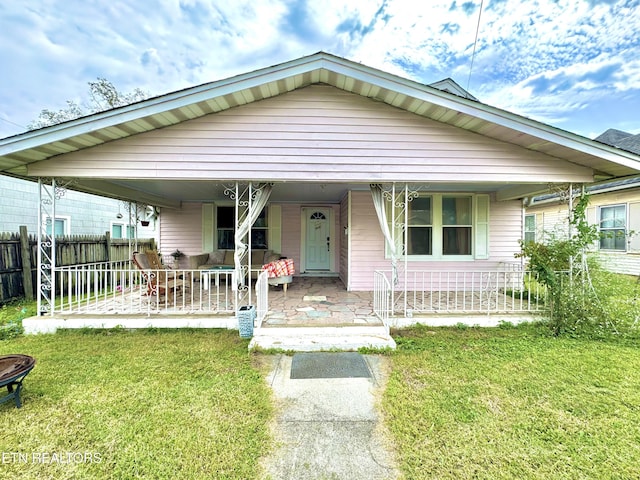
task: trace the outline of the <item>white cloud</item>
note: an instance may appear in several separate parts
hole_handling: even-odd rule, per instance
[[[101,76],[111,80],[121,91],[139,88],[152,94],[161,94],[279,63],[322,50],[427,84],[449,76],[466,88],[481,2],[453,0],[355,0],[347,3],[341,0],[164,0],[104,2],[89,2],[78,0],[0,2],[0,62],[6,67],[0,77],[0,118],[24,125],[35,118],[42,108],[62,108],[66,100],[75,99],[87,93],[87,82]],[[622,94],[629,96],[616,112],[611,108],[608,119],[630,128],[636,115],[624,106],[640,96],[640,39],[640,0],[498,0],[484,1],[470,91],[483,101],[537,119],[586,131],[585,118],[580,114],[605,99],[614,104]],[[20,130],[0,120],[0,137]]]

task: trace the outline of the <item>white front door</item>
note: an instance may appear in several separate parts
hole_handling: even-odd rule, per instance
[[[305,208],[306,224],[305,268],[307,270],[330,270],[331,249],[330,226],[330,209],[320,208]]]

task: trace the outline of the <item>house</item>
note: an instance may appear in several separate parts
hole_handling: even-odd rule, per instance
[[[603,181],[586,186],[586,191],[590,196],[590,205],[587,210],[587,219],[590,224],[597,226],[602,235],[597,244],[592,247],[602,266],[613,272],[632,275],[640,275],[640,175],[626,178]],[[526,210],[525,223],[525,240],[541,240],[546,235],[566,235],[569,211],[568,205],[558,194],[551,193],[532,198]],[[640,155],[640,134],[635,135],[610,128],[594,140],[620,149]]]
[[[127,202],[79,192],[70,189],[58,200],[54,223],[50,218],[43,219],[50,230],[52,223],[56,235],[103,235],[108,231],[113,238],[154,238],[155,232],[154,223],[149,218],[149,226],[143,226],[139,222],[148,220],[148,212],[145,206],[138,206],[138,221],[129,217],[129,212],[135,215],[135,208]],[[28,232],[35,234],[39,228],[38,213],[39,191],[37,182],[0,175],[0,232],[17,233],[21,226],[26,226]]]
[[[290,300],[307,278],[332,277],[345,293],[373,292],[373,316],[386,327],[418,322],[478,322],[513,314],[529,316],[541,310],[522,288],[525,273],[515,259],[524,226],[522,200],[546,192],[549,184],[585,184],[640,174],[640,156],[483,104],[470,98],[393,75],[322,52],[296,60],[195,87],[0,141],[0,171],[19,177],[53,179],[39,184],[45,197],[57,183],[73,179],[73,189],[153,205],[159,210],[159,248],[164,255],[177,249],[186,254],[172,274],[185,286],[184,291],[166,287],[164,297],[148,298],[133,270],[94,274],[112,281],[108,301],[79,307],[63,298],[60,308],[44,295],[42,314],[70,322],[79,311],[85,318],[109,311],[120,324],[145,312],[150,325],[158,315],[174,315],[172,325],[193,324],[237,326],[240,309],[255,306],[257,331],[263,335],[276,306],[276,294],[269,288],[265,274],[250,269],[264,252],[275,252],[294,261],[296,275],[287,295]],[[227,269],[203,272],[190,268],[189,257],[219,250],[232,252],[233,260]],[[43,256],[51,247],[44,243]],[[292,336],[303,336],[300,328]]]

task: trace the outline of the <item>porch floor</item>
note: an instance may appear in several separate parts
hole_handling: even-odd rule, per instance
[[[336,277],[312,277],[296,276],[288,286],[285,294],[283,287],[269,287],[268,301],[269,311],[262,327],[305,326],[339,326],[356,325],[360,326],[381,325],[380,320],[373,314],[373,292],[348,292],[342,281]]]

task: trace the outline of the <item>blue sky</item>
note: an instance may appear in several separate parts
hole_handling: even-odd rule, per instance
[[[86,101],[88,82],[105,76],[123,93],[139,88],[153,96],[251,71],[322,51],[427,84],[449,76],[483,102],[591,138],[611,127],[640,134],[640,13],[640,0],[484,0],[480,16],[480,0],[249,0],[24,0],[0,2],[0,138],[20,133],[45,108],[56,110],[65,107],[66,100]],[[479,18],[478,40],[470,76],[471,61]]]

